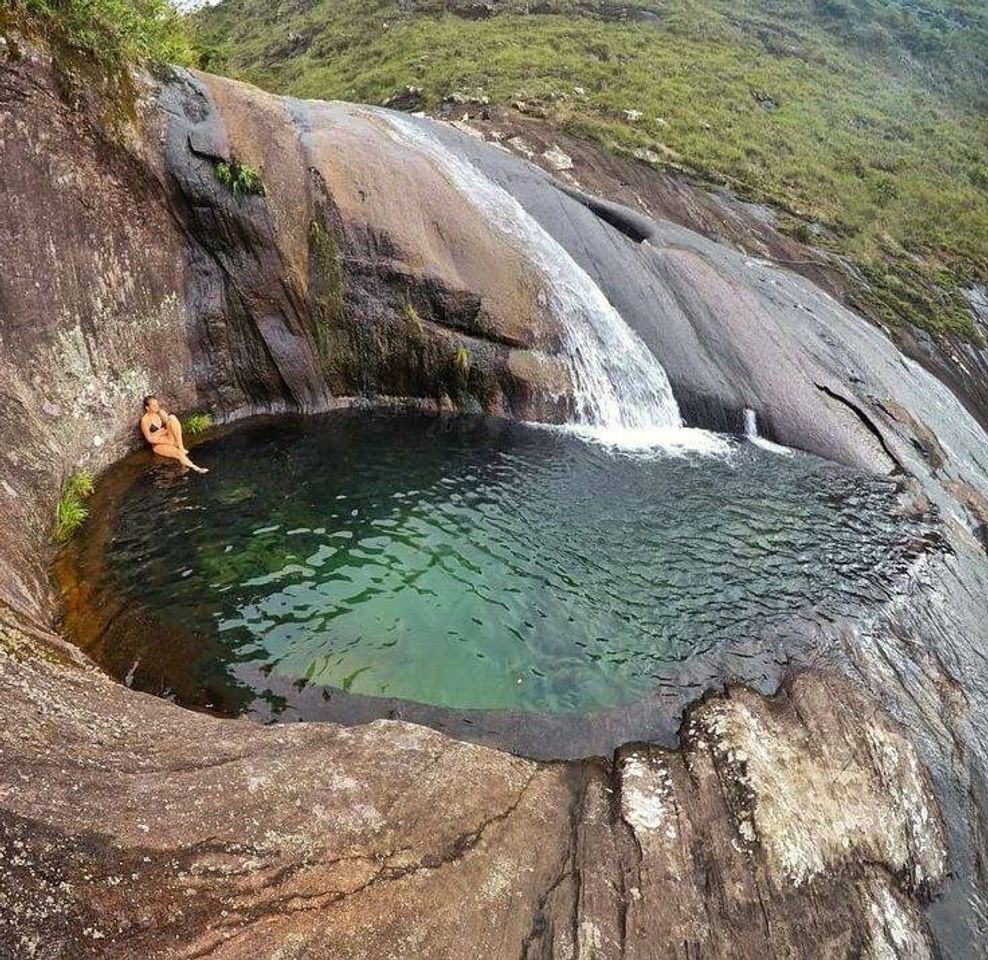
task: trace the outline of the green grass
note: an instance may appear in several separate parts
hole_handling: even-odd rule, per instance
[[[17,47],[12,33],[17,32],[31,40],[43,42],[52,53],[64,88],[69,93],[93,92],[101,96],[108,107],[106,119],[114,121],[133,116],[136,95],[129,70],[135,64],[162,63],[193,64],[198,58],[190,41],[186,21],[167,0],[0,0],[0,36],[11,38],[15,51]]]
[[[960,289],[968,281],[988,282],[988,11],[982,3],[891,0],[652,0],[637,4],[654,10],[658,22],[611,22],[578,13],[574,2],[556,0],[558,14],[524,15],[521,1],[499,3],[506,13],[479,22],[444,13],[438,0],[398,3],[391,0],[317,0],[286,9],[255,0],[228,0],[195,16],[196,39],[206,67],[296,96],[381,102],[406,84],[422,88],[428,108],[455,91],[538,105],[551,122],[627,156],[649,149],[665,164],[730,187],[745,198],[772,203],[782,211],[781,222],[798,237],[847,257],[868,280],[856,297],[861,308],[885,323],[908,321],[934,332],[973,334],[971,315]],[[640,121],[628,121],[627,110],[641,111]]]
[[[192,436],[200,435],[210,428],[213,424],[212,416],[208,413],[204,412],[198,412],[188,416],[182,420],[182,425],[183,433]]]
[[[71,474],[64,488],[56,509],[54,537],[57,542],[65,542],[71,538],[89,515],[85,503],[94,490],[94,477],[88,470],[78,469]]]
[[[167,0],[4,0],[0,14],[8,23],[22,27],[52,43],[64,53],[74,52],[93,61],[105,70],[114,70],[128,64],[148,62],[191,63],[195,58],[184,20]]]
[[[233,161],[229,163],[222,161],[215,165],[216,178],[236,196],[249,195],[266,196],[266,189],[258,172],[248,165]]]

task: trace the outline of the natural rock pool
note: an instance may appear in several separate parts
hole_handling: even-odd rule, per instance
[[[701,671],[694,666],[748,641],[808,620],[837,617],[885,598],[910,561],[914,526],[897,516],[894,482],[853,472],[803,454],[781,455],[733,440],[727,455],[618,453],[560,431],[491,420],[345,411],[308,419],[286,418],[245,423],[196,448],[195,458],[213,469],[205,478],[185,474],[142,453],[123,462],[101,484],[90,523],[59,565],[69,631],[111,674],[135,687],[225,714],[248,713],[262,719],[317,719],[384,698],[376,713],[401,700],[451,710],[573,715],[623,708]]]

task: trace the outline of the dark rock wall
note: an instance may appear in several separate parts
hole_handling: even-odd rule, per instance
[[[191,359],[184,291],[187,266],[185,242],[170,213],[159,165],[143,138],[132,134],[116,144],[94,126],[90,113],[69,110],[59,97],[51,72],[38,53],[0,64],[5,79],[19,94],[0,108],[0,154],[3,158],[0,230],[0,300],[3,304],[0,355],[1,437],[6,453],[0,521],[5,532],[0,600],[39,614],[46,598],[43,558],[51,522],[53,502],[68,470],[76,463],[106,462],[133,441],[141,396],[153,389],[167,391],[181,407],[192,403],[195,391],[186,378]]]
[[[402,167],[400,151],[392,144],[392,167],[380,166],[378,180],[354,181],[362,156],[314,149],[296,129],[305,124],[284,101],[233,83],[176,71],[159,81],[141,78],[140,123],[123,131],[104,128],[94,108],[74,111],[61,102],[53,73],[42,52],[1,64],[9,85],[18,91],[0,116],[4,169],[0,246],[5,252],[0,301],[4,306],[0,368],[4,405],[1,437],[10,452],[0,516],[10,529],[27,529],[27,539],[12,536],[0,599],[37,614],[46,591],[43,558],[55,499],[73,467],[100,468],[136,442],[141,397],[155,391],[177,412],[209,408],[219,419],[254,411],[324,409],[338,395],[411,398],[436,406],[559,419],[565,414],[569,379],[554,354],[559,345],[552,321],[523,282],[518,258],[494,235],[450,201],[434,222],[409,223],[408,215],[443,193],[437,178],[395,193],[390,207],[367,200],[370,190],[379,197]],[[215,165],[230,160],[251,165],[262,174],[266,195],[236,195],[218,181]],[[356,124],[349,142],[372,154]],[[339,110],[326,124],[347,127],[349,117]]]

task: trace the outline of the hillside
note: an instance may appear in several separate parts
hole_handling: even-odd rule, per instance
[[[607,148],[729,188],[743,197],[776,205],[781,226],[797,238],[848,257],[861,285],[853,300],[876,321],[978,337],[964,288],[988,280],[988,121],[986,115],[988,12],[976,1],[919,4],[906,0],[726,0],[629,2],[485,0],[291,0],[227,0],[196,15],[194,24],[205,67],[293,96],[383,103],[406,86],[420,88],[422,108],[435,111],[449,97],[514,104],[571,134],[598,141]]]

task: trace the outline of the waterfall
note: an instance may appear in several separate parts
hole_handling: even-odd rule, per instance
[[[402,139],[427,155],[484,217],[518,246],[541,274],[550,308],[563,328],[565,357],[572,380],[575,400],[574,424],[609,442],[645,441],[649,434],[659,436],[682,427],[681,415],[664,369],[639,336],[627,324],[592,279],[516,199],[414,121],[395,114],[380,113]]]
[[[757,414],[752,408],[743,408],[743,435],[750,442],[768,451],[785,456],[793,456],[792,448],[777,444],[762,437],[758,431]]]
[[[757,421],[757,414],[752,408],[745,408],[743,412],[744,425],[743,426],[743,432],[745,437],[750,440],[754,440],[758,438]]]

